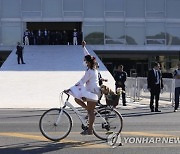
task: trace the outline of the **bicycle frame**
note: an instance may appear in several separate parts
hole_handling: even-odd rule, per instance
[[[71,103],[66,100],[64,105],[61,109],[60,107],[61,111],[62,112],[60,112],[56,122],[55,124],[57,125],[60,121],[61,119],[61,117],[64,111],[66,112],[65,107],[66,109],[66,105],[67,106],[73,110],[74,112],[78,117],[81,122],[84,126],[87,126],[87,124],[85,120],[85,115],[84,115],[74,107]]]
[[[87,126],[87,122],[85,120],[85,116],[87,115],[84,115],[69,102],[67,100],[65,103],[66,106],[65,107],[67,106],[73,110],[76,115],[77,115],[81,122],[84,126]]]
[[[57,120],[55,124],[57,125],[59,122],[63,113],[64,110],[66,113],[65,107],[66,109],[66,105],[67,106],[73,110],[74,112],[78,117],[82,124],[86,127],[87,125],[87,121],[86,123],[85,116],[87,115],[84,115],[78,110],[68,101],[69,97],[69,94],[67,94],[68,96],[68,98],[67,98],[63,107],[61,107],[61,112],[60,112]],[[103,118],[105,117],[100,116],[102,115],[98,113],[96,109],[95,111],[102,119],[106,124],[108,122]]]

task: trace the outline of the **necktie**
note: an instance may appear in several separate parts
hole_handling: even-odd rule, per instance
[[[159,74],[157,70],[156,72],[156,76],[157,84],[159,84]]]

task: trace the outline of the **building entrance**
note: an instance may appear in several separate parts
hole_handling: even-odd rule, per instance
[[[108,53],[99,53],[97,50],[96,52],[97,54],[103,62],[107,68],[111,73],[113,76],[114,68],[115,70],[118,66],[119,65],[124,65],[124,70],[127,72],[128,76],[133,77],[139,76],[143,77],[147,76],[148,68],[148,56],[144,54],[132,53],[128,54],[128,53],[122,51],[117,54],[118,53],[113,53],[113,51]]]
[[[26,29],[24,33],[24,39],[27,35],[28,37],[30,46],[31,45],[69,45],[73,44],[73,36],[76,35],[77,39],[77,44],[81,44],[82,38],[82,23],[80,22],[27,22],[26,25]]]
[[[154,67],[153,66],[154,62],[159,62],[161,66],[161,68],[162,74],[164,78],[172,78],[172,73],[174,69],[176,67],[179,60],[179,52],[175,52],[169,51],[171,52],[165,51],[145,51],[141,52],[135,51],[121,51],[117,52],[111,51],[106,52],[100,51],[96,51],[96,52],[99,57],[103,62],[109,71],[113,74],[114,69],[120,64],[124,65],[124,69],[128,74],[128,76],[133,77],[147,77],[149,68],[150,69]]]

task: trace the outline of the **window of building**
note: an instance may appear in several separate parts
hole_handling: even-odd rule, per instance
[[[125,44],[125,36],[124,21],[123,23],[121,22],[107,22],[105,28],[105,44]]]
[[[165,45],[166,44],[165,35],[165,24],[163,23],[152,23],[150,22],[146,24],[146,44],[161,44]]]
[[[145,30],[144,23],[126,23],[126,44],[129,45],[143,45],[145,44],[144,39],[145,41]]]
[[[75,1],[69,0],[63,0],[63,10],[66,11],[82,11],[83,9],[83,0],[73,0]]]
[[[167,23],[166,31],[167,29],[166,38],[166,44],[169,45],[180,45],[180,24],[174,23],[169,23],[168,25]]]
[[[84,12],[84,16],[87,18],[100,18],[104,17],[104,6],[103,8],[104,4],[104,0],[97,0],[93,1],[89,0],[85,0],[84,3],[84,9],[85,7]]]
[[[25,17],[40,17],[41,15],[41,0],[23,0],[22,3],[22,16]]]
[[[124,17],[125,13],[124,12],[125,8],[124,10],[125,5],[125,1],[123,0],[105,0],[105,17]]]
[[[82,17],[83,15],[83,0],[74,0],[76,1],[68,0],[64,0],[63,3],[63,8],[64,16],[78,17]]]
[[[152,18],[156,17],[154,18],[161,17],[165,17],[165,0],[146,0],[146,17],[154,17]]]
[[[11,22],[7,22],[9,23],[4,22],[3,24],[2,22],[2,44],[5,45],[16,45],[19,40],[21,42],[22,37],[21,32],[21,23]]]
[[[1,20],[0,23],[0,45],[2,45],[2,29]]]
[[[144,17],[145,15],[145,4],[144,2],[146,1],[142,0],[126,0],[126,16],[129,17]]]
[[[10,0],[2,0],[2,7],[1,5],[2,11],[2,17],[5,18],[18,18],[22,17],[20,15],[20,0],[12,0],[14,1]]]
[[[104,44],[104,26],[101,24],[97,25],[97,24],[92,25],[92,24],[90,25],[84,25],[84,29],[83,32],[84,38],[88,45],[89,44]]]
[[[54,1],[50,0],[43,0],[42,3],[43,1],[42,7],[43,5],[42,9],[43,13],[43,17],[61,17],[62,15],[62,0],[52,0]]]
[[[180,18],[180,0],[167,0],[166,4],[167,3],[166,7],[167,9],[167,17],[170,18]]]

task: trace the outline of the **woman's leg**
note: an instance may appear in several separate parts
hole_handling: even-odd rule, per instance
[[[87,104],[87,109],[89,117],[89,122],[88,133],[89,135],[92,134],[93,122],[94,124],[95,116],[94,111],[96,104],[96,102],[94,102],[88,101]]]
[[[79,105],[87,110],[87,105],[83,102],[80,100],[76,98],[75,99],[76,103],[79,104]]]

